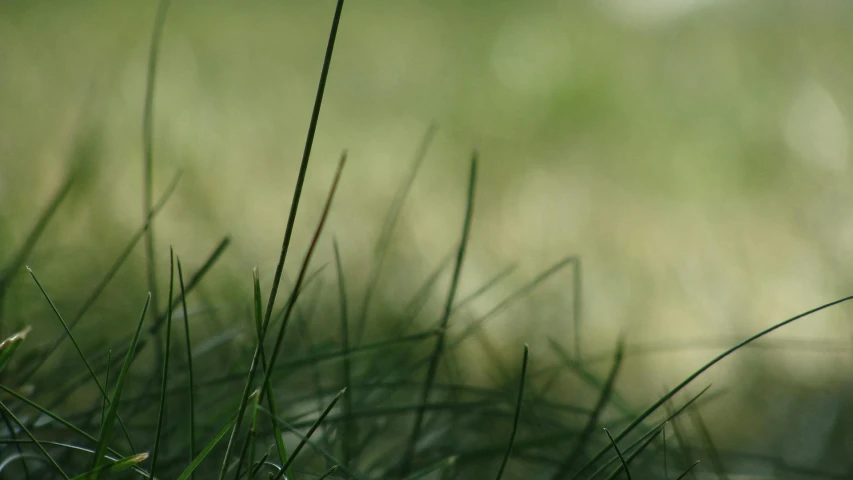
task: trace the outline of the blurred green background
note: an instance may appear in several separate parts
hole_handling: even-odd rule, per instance
[[[622,331],[637,353],[649,347],[655,354],[633,356],[622,379],[628,396],[645,403],[740,337],[853,291],[852,139],[853,135],[853,3],[848,1],[622,0],[572,1],[349,1],[345,8],[288,268],[300,261],[342,148],[351,157],[315,265],[332,260],[331,235],[336,235],[353,285],[365,278],[383,217],[428,125],[437,123],[438,134],[406,204],[379,293],[383,306],[397,308],[459,240],[470,148],[480,149],[482,162],[470,249],[460,288],[469,293],[508,265],[519,265],[512,279],[472,305],[472,316],[489,308],[513,288],[567,253],[583,258],[585,354],[606,356]],[[155,224],[162,275],[171,244],[187,265],[199,265],[224,234],[233,235],[233,245],[201,295],[216,306],[240,309],[248,305],[251,267],[259,264],[264,279],[271,277],[280,244],[334,5],[327,1],[175,1],[166,23],[156,88],[154,149],[156,197],[179,168],[184,171],[179,189]],[[62,307],[76,306],[142,219],[141,121],[148,45],[157,2],[29,1],[0,3],[0,251],[10,252],[20,243],[74,161],[88,170],[28,261]],[[841,306],[798,323],[763,343],[769,348],[741,352],[707,377],[735,393],[715,413],[743,412],[740,424],[716,423],[714,432],[729,438],[749,438],[761,427],[775,452],[819,459],[802,445],[844,450],[834,426],[850,390],[850,307]],[[571,346],[571,274],[555,278],[487,328],[495,347],[513,362],[523,341],[544,356],[549,336]],[[144,294],[144,255],[141,247],[94,310],[103,318],[137,311]],[[20,301],[4,305],[4,330],[42,318],[55,328],[40,295],[22,271],[14,287]],[[804,428],[789,418],[830,419],[814,438],[792,438]],[[475,343],[465,353],[475,377],[486,357]]]

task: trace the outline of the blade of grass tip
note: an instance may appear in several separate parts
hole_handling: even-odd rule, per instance
[[[277,480],[281,478],[293,462],[307,442],[330,412],[345,393],[347,389],[342,389],[320,416],[318,418],[306,434],[300,441],[294,450],[292,455],[288,459],[281,467],[279,473],[271,480]]]
[[[94,456],[90,470],[96,470],[102,463],[109,444],[118,409],[121,396],[134,354],[151,300],[151,294],[149,293],[144,304],[136,330],[133,337],[117,380],[110,406],[106,418],[99,434]],[[96,480],[100,475],[96,473],[93,477]]]
[[[339,467],[335,465],[326,470],[326,471],[317,478],[317,480],[323,480],[327,478],[337,471]]]
[[[155,84],[160,46],[167,14],[172,0],[161,0],[158,4],[149,50],[142,123],[143,175],[143,219],[149,222],[149,227],[146,231],[145,238],[146,265],[148,286],[152,296],[152,312],[156,315],[159,311],[157,288],[153,222],[149,220],[152,209],[153,195],[153,117]]]
[[[345,465],[351,465],[352,444],[355,434],[356,436],[352,416],[351,370],[349,354],[350,348],[347,300],[345,282],[339,248],[337,240],[333,238],[333,243],[338,281],[341,315],[341,328],[343,363],[343,373],[344,387],[347,391],[344,397],[343,410],[345,419],[343,425],[341,436],[342,448],[342,459]]]
[[[566,459],[560,466],[552,479],[558,480],[564,477],[574,466],[576,461],[583,455],[584,449],[588,444],[591,437],[597,427],[598,421],[612,394],[616,379],[621,368],[624,352],[624,340],[620,337],[613,359],[611,368],[595,406],[573,448]]]
[[[189,450],[190,460],[195,457],[196,447],[196,440],[195,401],[194,395],[195,385],[192,359],[193,359],[189,324],[181,260],[176,258],[180,291],[185,333],[187,361],[188,377],[189,421]],[[195,478],[193,473],[190,478]]]
[[[522,363],[521,376],[519,384],[519,390],[517,399],[512,431],[510,437],[507,449],[497,475],[497,480],[501,479],[506,465],[511,454],[518,427],[520,416],[526,375],[528,362],[529,346],[525,343]]]
[[[199,269],[193,275],[185,285],[185,293],[188,294],[192,292],[224,253],[231,243],[231,237],[226,234],[220,241]],[[154,323],[149,329],[149,333],[155,334],[165,321],[167,314],[165,310],[156,318]],[[183,295],[181,298],[175,299],[169,307],[171,309],[177,308],[183,300]],[[141,344],[140,349],[145,345]]]
[[[119,459],[98,467],[97,471],[90,471],[73,477],[72,480],[85,480],[94,475],[99,475],[103,473],[117,473],[129,469],[146,460],[149,456],[147,452],[142,452],[144,453],[137,454]],[[147,478],[154,478],[152,475]]]
[[[178,480],[186,480],[192,476],[195,470],[216,446],[232,427],[237,417],[237,413],[236,410],[215,435],[211,439],[209,442],[187,467],[178,478]]]
[[[697,370],[649,407],[619,433],[615,438],[617,442],[621,440],[672,397],[679,392],[700,375],[722,360],[741,348],[770,333],[803,318],[823,310],[853,299],[852,295],[819,306],[778,323],[751,336],[723,352]],[[605,447],[596,454],[592,460],[596,461],[608,452],[609,447]]]
[[[180,170],[173,178],[166,190],[153,208],[150,216],[135,233],[117,258],[68,323],[70,331],[75,328],[111,282],[120,268],[131,254],[143,236],[150,222],[162,209],[175,191],[181,176]],[[26,383],[46,362],[49,357],[55,352],[67,336],[64,331],[38,358],[31,368],[21,375],[20,384]]]
[[[711,385],[708,385],[697,394],[691,398],[675,411],[670,414],[655,426],[650,432],[643,435],[629,446],[627,450],[630,450],[641,444],[646,438],[654,434],[667,423],[671,421],[691,406],[710,389]],[[580,478],[580,474],[584,472],[600,460],[604,454],[591,459],[583,466],[573,478]],[[611,460],[606,463],[591,475],[586,478],[589,480],[594,478],[606,468],[618,461],[618,457],[614,456]],[[605,452],[609,450],[609,447]]]
[[[162,364],[162,372],[160,401],[158,417],[154,443],[151,456],[151,476],[155,477],[158,455],[160,450],[160,446],[163,422],[165,415],[167,390],[168,384],[168,371],[170,360],[172,320],[172,310],[170,307],[167,312],[164,356]],[[172,305],[174,289],[175,266],[173,249],[170,246],[170,275],[168,305]]]
[[[681,480],[685,478],[688,474],[692,472],[695,467],[700,463],[699,461],[695,461],[690,467],[676,478],[676,480]]]
[[[283,240],[279,259],[276,269],[265,313],[265,323],[269,323],[271,317],[291,238],[309,160],[312,148],[326,85],[343,6],[345,0],[337,0],[336,8],[331,26],[322,68],[315,99],[300,167],[293,193],[293,197]]]
[[[31,268],[27,266],[27,269],[40,291],[50,306],[54,314],[60,322],[71,341],[81,359],[85,365],[87,370],[102,396],[106,399],[108,395],[105,389],[99,380],[86,356],[82,350],[56,306],[40,282]],[[119,417],[118,421],[132,452],[136,452],[135,448],[124,422]]]
[[[27,235],[19,248],[10,258],[4,268],[0,269],[0,303],[1,305],[13,277],[20,268],[25,264],[27,259],[60,206],[67,196],[75,179],[73,175],[69,174],[63,182],[39,217],[36,223]]]
[[[631,454],[624,458],[624,462],[611,473],[605,480],[613,480],[624,470],[628,472],[627,468],[635,458],[641,454],[661,433],[664,430],[661,428],[657,428],[649,435],[642,442],[639,447],[632,451]],[[594,475],[590,478],[594,478],[598,475]]]
[[[628,465],[620,449],[607,428],[604,428],[604,431],[609,439],[612,445],[615,450],[625,472],[627,479],[630,480],[633,478],[628,467]]]
[[[69,477],[58,464],[44,447],[15,415],[7,407],[4,402],[0,401],[0,409],[2,409],[5,415],[12,419],[31,440],[41,452],[48,461],[59,473],[65,480],[69,479]]]
[[[0,371],[2,371],[8,363],[12,356],[26,338],[32,327],[27,326],[26,328],[14,334],[0,343]],[[20,444],[16,444],[15,448],[20,459],[24,473],[26,478],[30,479],[30,471],[24,453]],[[6,426],[9,433],[13,439],[17,439],[17,433],[5,413],[0,412],[3,422]]]
[[[357,318],[355,337],[356,345],[361,343],[370,304],[381,273],[383,264],[390,246],[391,238],[402,208],[421,165],[425,159],[435,135],[437,128],[436,124],[431,124],[426,131],[407,175],[398,187],[380,232],[374,254],[374,260],[368,278],[360,313]]]
[[[464,260],[469,238],[475,192],[478,157],[478,151],[474,150],[472,154],[465,215],[462,233],[451,283],[443,314],[440,321],[440,331],[429,365],[421,397],[421,407],[416,411],[413,429],[401,465],[401,476],[405,477],[410,472],[417,442],[420,436],[425,409],[438,367],[440,357],[443,352],[445,339],[445,333],[454,302]]]
[[[262,467],[267,463],[267,460],[271,451],[267,451],[261,458],[258,462],[255,463],[249,473],[249,480],[253,480]],[[270,446],[270,450],[273,448]]]
[[[721,456],[714,442],[705,422],[702,418],[698,408],[695,408],[688,411],[688,415],[699,432],[707,450],[711,465],[717,477],[722,480],[728,480],[728,476],[725,472],[725,467]]]

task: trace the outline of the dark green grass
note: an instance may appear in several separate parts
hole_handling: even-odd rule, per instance
[[[31,269],[31,278],[60,327],[43,345],[32,344],[25,329],[0,344],[0,478],[145,478],[400,479],[529,478],[686,478],[707,463],[718,479],[737,472],[727,470],[738,453],[720,447],[697,408],[719,399],[706,388],[680,396],[704,372],[737,351],[781,327],[853,298],[845,297],[773,325],[725,350],[644,409],[635,407],[620,388],[620,374],[644,347],[620,338],[614,351],[603,357],[587,354],[582,333],[581,258],[567,255],[475,317],[468,307],[513,273],[514,267],[502,269],[466,296],[459,296],[469,239],[474,232],[478,155],[472,157],[466,198],[458,199],[465,216],[454,252],[436,266],[399,310],[385,310],[372,302],[382,287],[382,272],[402,206],[436,132],[431,126],[387,213],[364,285],[353,282],[344,265],[337,237],[328,243],[322,235],[347,155],[342,154],[322,213],[294,281],[287,282],[284,270],[316,132],[344,2],[337,1],[299,172],[270,290],[264,299],[259,268],[253,269],[249,308],[231,313],[227,329],[205,331],[200,295],[231,241],[226,235],[185,282],[182,262],[170,249],[168,303],[159,306],[154,220],[178,184],[174,180],[157,203],[152,201],[154,160],[151,137],[158,48],[169,1],[160,2],[150,51],[143,124],[144,222],[89,293],[68,323]],[[525,341],[519,376],[501,371],[492,383],[470,382],[455,350],[482,332],[482,327],[565,268],[572,267],[571,339],[550,339],[550,348]],[[85,331],[73,331],[109,287],[144,237],[144,285],[151,291],[123,291],[129,299],[146,298],[140,316],[109,318],[112,334],[106,343],[90,342]],[[9,254],[0,273],[0,302],[16,302],[7,286],[23,269],[46,227],[56,214],[73,183],[69,179],[59,190],[22,244]],[[751,456],[781,477],[848,478],[821,468],[795,466],[775,457]],[[313,313],[322,296],[316,287],[333,275],[337,288],[333,307]],[[572,387],[590,390],[593,396],[555,394],[555,372],[573,376]],[[319,248],[330,248],[334,256],[334,274],[311,266],[312,255]],[[694,444],[677,420],[687,411],[701,440]],[[290,294],[277,311],[277,291],[285,285]],[[441,309],[430,319],[429,301],[439,298]],[[601,358],[612,361],[608,372],[593,369]],[[172,330],[179,315],[184,332]],[[61,350],[70,341],[75,357]],[[301,336],[287,326],[298,321]],[[498,358],[491,368],[501,370]]]

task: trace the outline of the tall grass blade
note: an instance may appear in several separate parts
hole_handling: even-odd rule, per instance
[[[421,407],[416,411],[413,429],[401,465],[401,476],[405,476],[410,473],[417,442],[420,436],[425,409],[436,375],[440,358],[444,350],[445,334],[451,312],[453,307],[470,234],[470,229],[473,212],[478,158],[477,150],[472,154],[465,215],[462,234],[457,254],[456,261],[446,304],[439,325],[440,332],[429,365],[421,397]]]
[[[348,308],[345,281],[338,243],[336,239],[333,239],[333,245],[338,282],[341,313],[341,330],[343,362],[343,376],[345,393],[343,401],[343,412],[345,418],[341,432],[342,452],[342,460],[348,467],[351,463],[353,449],[352,448],[353,441],[356,434],[352,417],[351,365],[349,356],[350,350],[350,343],[348,317]]]
[[[195,385],[193,365],[193,358],[186,300],[186,295],[182,270],[182,265],[179,258],[176,259],[177,266],[181,300],[185,333],[187,361],[188,377],[189,421],[189,452],[190,460],[195,457],[196,447],[196,430],[195,407]],[[193,473],[190,478],[195,478]]]
[[[315,135],[329,71],[336,38],[342,12],[344,0],[338,0],[332,23],[311,117],[304,149],[299,171],[294,189],[291,207],[283,239],[279,260],[277,265],[265,314],[265,323],[269,323],[271,317],[285,262],[290,243],[302,190]]]
[[[164,357],[162,363],[162,377],[161,382],[159,410],[154,444],[151,456],[151,475],[155,477],[158,456],[160,449],[162,430],[166,407],[166,400],[168,384],[168,374],[170,361],[172,320],[172,309],[170,308],[167,313]],[[168,300],[168,306],[172,304],[174,289],[175,266],[174,259],[174,252],[170,246],[170,276]]]
[[[143,174],[143,218],[150,224],[145,233],[145,242],[146,264],[148,287],[152,297],[152,312],[156,315],[159,311],[157,288],[155,251],[154,242],[154,230],[151,216],[153,197],[153,117],[155,84],[160,46],[166,19],[171,0],[161,0],[158,4],[149,50],[142,124]]]
[[[90,470],[96,470],[102,463],[106,452],[108,448],[118,410],[118,407],[124,386],[134,355],[151,299],[150,292],[147,297],[135,332],[117,380],[113,396],[110,402],[110,407],[99,434],[93,459]],[[100,477],[98,472],[91,477],[96,480]]]
[[[511,455],[514,443],[515,437],[517,433],[521,410],[528,362],[529,346],[525,343],[524,350],[519,388],[512,430],[506,453],[503,459],[497,475],[497,480],[501,480],[506,465]]]

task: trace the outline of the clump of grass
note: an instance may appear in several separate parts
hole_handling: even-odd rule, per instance
[[[682,479],[698,467],[673,420],[687,410],[701,427],[717,477],[726,475],[721,457],[695,407],[707,396],[708,386],[672,407],[673,400],[704,372],[741,348],[783,326],[853,298],[846,297],[785,320],[727,349],[639,413],[617,393],[617,377],[625,361],[625,341],[617,342],[609,372],[600,378],[581,357],[580,259],[572,255],[555,263],[456,334],[447,327],[469,302],[488,291],[511,270],[501,272],[467,298],[456,299],[474,216],[478,154],[472,158],[463,225],[455,255],[442,262],[388,327],[389,337],[368,342],[363,335],[397,218],[435,130],[431,126],[388,213],[365,289],[348,283],[337,240],[332,241],[340,318],[340,344],[287,342],[292,321],[308,321],[302,307],[309,285],[324,274],[311,268],[312,253],[324,246],[321,235],[347,156],[342,154],[321,218],[283,306],[275,309],[321,108],[344,2],[338,0],[279,258],[264,307],[261,271],[253,269],[251,308],[244,324],[254,341],[249,346],[238,340],[239,331],[227,331],[209,339],[209,347],[201,348],[190,321],[190,297],[230,244],[226,236],[185,283],[182,263],[170,249],[168,303],[162,307],[157,303],[153,221],[178,182],[173,182],[160,201],[153,203],[151,131],[157,53],[168,1],[160,3],[151,49],[143,126],[145,179],[143,224],[68,323],[31,269],[32,278],[62,329],[57,339],[41,348],[27,345],[27,328],[0,342],[0,418],[0,478],[159,478],[290,478],[418,479],[423,478],[669,478],[670,469],[677,468]],[[491,386],[470,386],[451,368],[447,353],[477,332],[487,320],[569,265],[574,271],[574,356],[552,339],[558,362],[549,369],[539,368],[525,343],[518,378]],[[149,291],[132,333],[92,355],[74,329],[144,237]],[[22,246],[10,256],[0,274],[0,301],[9,301],[8,288],[72,185],[71,179],[62,186]],[[599,392],[591,407],[551,396],[542,374],[555,368],[573,374]],[[454,266],[440,319],[423,329],[412,329],[444,268]],[[44,368],[49,357],[69,340],[74,347],[78,363]],[[233,368],[208,352],[238,350]],[[681,448],[676,452],[666,445],[666,428],[673,428]],[[173,319],[182,319],[184,341],[173,340]],[[350,309],[358,292],[363,292],[355,318]],[[145,348],[153,343],[157,347],[153,357]],[[25,392],[34,383],[44,386]]]

